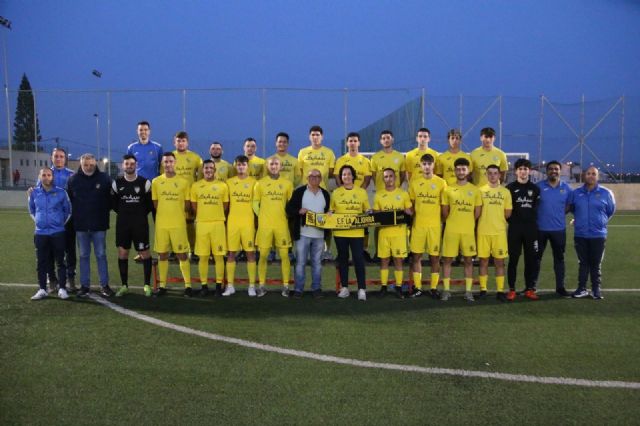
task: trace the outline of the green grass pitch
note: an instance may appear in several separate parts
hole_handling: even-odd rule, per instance
[[[0,285],[0,424],[280,424],[635,424],[640,416],[640,390],[568,386],[371,369],[298,358],[241,347],[157,327],[120,314],[89,300],[61,301],[54,297],[36,303],[29,300],[36,287]],[[243,290],[229,299],[200,298],[184,299],[177,284],[166,298],[145,298],[137,287],[126,298],[112,300],[123,307],[168,322],[198,330],[286,348],[367,361],[538,376],[640,382],[640,292],[605,292],[605,301],[559,299],[547,292],[537,303],[518,299],[513,304],[498,304],[492,297],[469,307],[458,294],[447,304],[425,298],[414,300],[379,299],[371,295],[367,303],[338,299],[329,293],[335,282],[334,267],[323,268],[325,299],[288,300],[275,291],[261,299],[249,299]],[[603,288],[640,289],[637,274],[640,257],[635,249],[640,236],[640,214],[621,212],[612,220],[603,269]],[[2,225],[0,283],[36,283],[35,258],[32,240],[33,224],[25,210],[0,210]],[[567,250],[567,288],[575,288],[577,267],[570,233]],[[540,288],[550,289],[554,286],[550,248],[546,252]],[[116,289],[119,280],[112,230],[108,250],[112,286]],[[132,285],[140,283],[142,267],[130,265]],[[368,277],[378,278],[376,267],[368,267]],[[278,265],[270,267],[270,276],[279,277]],[[198,275],[194,264],[191,276]]]

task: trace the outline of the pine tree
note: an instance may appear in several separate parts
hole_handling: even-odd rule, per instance
[[[40,133],[40,128],[36,112],[34,106],[34,99],[31,86],[26,74],[23,74],[18,94],[16,110],[14,122],[14,137],[15,149],[22,150],[33,151],[35,146],[34,141],[39,141],[42,139]],[[37,135],[34,127],[34,123],[37,128]]]

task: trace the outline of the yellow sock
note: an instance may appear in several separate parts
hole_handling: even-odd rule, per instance
[[[450,278],[443,278],[443,285],[444,291],[449,291],[450,289]]]
[[[159,284],[160,287],[165,288],[166,286],[169,264],[168,260],[159,260],[158,262]]]
[[[403,282],[403,270],[395,270],[394,273],[395,282],[396,286],[402,286]]]
[[[414,287],[420,290],[421,288],[422,290],[422,273],[418,272],[414,272],[412,275],[414,284]]]
[[[504,292],[504,287],[505,277],[503,276],[496,276],[496,283],[497,291],[500,292]]]
[[[430,288],[433,289],[437,289],[438,284],[440,276],[440,274],[438,273],[431,273],[431,281]]]
[[[269,252],[269,250],[260,252],[260,257],[258,263],[258,276],[260,286],[266,284],[267,267],[267,263]],[[254,280],[250,279],[250,283],[254,283]]]
[[[179,267],[183,277],[185,288],[189,288],[191,287],[190,264],[189,259],[187,259],[183,261],[179,261]]]
[[[224,270],[225,266],[224,263],[224,259],[222,255],[214,255],[215,266],[216,280],[216,284],[222,284],[224,277]]]
[[[471,278],[465,278],[466,293],[467,292],[471,292],[473,283],[473,279]]]
[[[208,256],[200,256],[198,264],[198,269],[201,285],[207,285],[208,283],[207,277],[208,273]]]
[[[388,269],[381,269],[380,272],[380,276],[381,286],[386,286],[388,285],[388,281],[389,271]]]
[[[229,285],[233,285],[234,283],[236,264],[235,259],[234,261],[228,261],[226,266],[227,270],[227,281]]]
[[[247,262],[247,270],[248,274],[249,284],[254,285],[256,280],[256,263],[257,262],[253,261],[251,262]]]
[[[291,266],[287,248],[279,249],[279,255],[281,259],[282,282],[284,286],[288,286],[290,278]]]
[[[488,276],[486,275],[481,275],[478,277],[479,281],[480,289],[481,291],[485,291],[487,290]]]

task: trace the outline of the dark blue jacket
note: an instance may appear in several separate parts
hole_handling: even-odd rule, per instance
[[[75,230],[79,232],[102,231],[106,231],[109,227],[111,181],[110,177],[97,169],[91,176],[87,175],[80,169],[77,173],[70,177],[67,184],[67,189],[72,205],[72,216]]]
[[[568,201],[570,210],[574,215],[575,220],[574,224],[576,237],[589,238],[606,238],[607,234],[607,224],[609,220],[614,213],[616,208],[615,200],[612,192],[607,188],[597,185],[590,192],[585,185],[572,191]]]
[[[51,235],[65,231],[65,224],[68,220],[71,214],[71,204],[65,190],[59,187],[54,186],[48,191],[44,189],[41,185],[37,185],[33,190],[29,196],[28,202],[30,214],[35,223],[35,235]]]

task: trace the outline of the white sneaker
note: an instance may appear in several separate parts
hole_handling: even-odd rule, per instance
[[[473,296],[472,292],[466,292],[464,298],[467,302],[475,302],[475,300]]]
[[[226,289],[225,290],[222,294],[222,296],[230,296],[234,294],[236,292],[234,286],[232,285],[227,285]]]
[[[362,301],[366,301],[367,297],[366,296],[366,290],[362,289],[359,289],[358,292],[358,300]]]
[[[341,298],[348,298],[350,294],[349,289],[346,287],[342,287],[338,294],[338,297]]]
[[[60,288],[58,291],[58,297],[61,299],[65,300],[69,298],[69,296],[65,288]]]
[[[267,293],[267,292],[264,286],[260,286],[257,291],[257,297],[262,297],[266,295]]]
[[[48,296],[48,292],[47,291],[43,289],[39,289],[31,298],[31,300],[40,300],[45,298]]]
[[[252,286],[248,288],[248,296],[251,297],[256,297],[257,295],[256,290],[254,286]]]
[[[444,291],[441,295],[440,300],[443,301],[448,301],[451,297],[451,293],[448,291]]]
[[[281,293],[282,296],[288,298],[289,296],[289,292],[290,292],[288,287],[283,287],[283,289]]]

